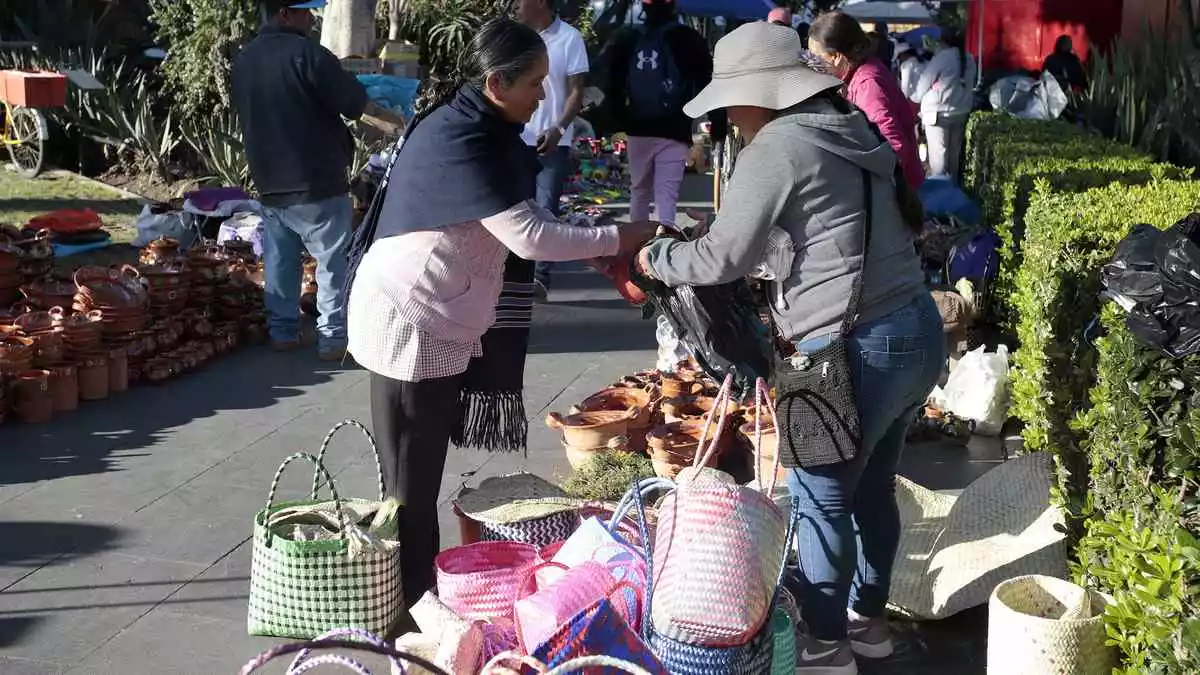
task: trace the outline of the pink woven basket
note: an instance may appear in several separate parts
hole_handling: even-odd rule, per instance
[[[468,620],[502,618],[511,618],[513,606],[521,583],[538,562],[538,549],[533,545],[517,542],[497,541],[476,543],[445,550],[435,558],[438,594],[442,601],[460,616]]]
[[[520,597],[515,603],[514,614],[519,642],[523,652],[540,645],[557,631],[559,627],[581,611],[611,592],[617,581],[605,565],[591,561],[571,568],[551,561],[535,567],[522,585],[519,593],[523,594],[534,585],[537,570],[543,566],[556,566],[566,571],[551,584],[538,588],[534,593]]]

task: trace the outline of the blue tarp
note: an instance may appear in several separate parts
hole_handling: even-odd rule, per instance
[[[729,17],[746,20],[765,19],[770,11],[776,4],[770,0],[678,0],[678,8],[680,13],[691,16],[706,17]]]
[[[966,225],[978,225],[981,220],[981,209],[966,194],[947,178],[943,177],[930,177],[925,180],[918,192],[926,211],[927,216],[947,215],[956,217]]]
[[[413,115],[413,104],[420,84],[420,80],[389,75],[371,74],[365,74],[356,76],[366,89],[369,98],[378,105],[401,112],[406,119],[411,119]]]

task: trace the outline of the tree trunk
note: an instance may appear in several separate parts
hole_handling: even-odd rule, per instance
[[[388,10],[389,8],[389,33],[388,37],[389,41],[397,41],[401,39],[401,18],[406,4],[406,0],[389,0]]]
[[[331,0],[324,11],[320,43],[340,58],[357,57],[367,58],[375,56],[375,45],[374,0]]]

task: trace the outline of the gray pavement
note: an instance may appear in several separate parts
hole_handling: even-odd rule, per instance
[[[46,426],[0,426],[0,673],[7,675],[85,674],[89,675],[230,674],[274,641],[245,635],[251,517],[263,505],[272,475],[283,457],[298,450],[314,451],[330,426],[347,417],[369,422],[367,378],[362,370],[321,365],[310,353],[280,354],[248,347],[193,374],[157,387],[139,387],[109,401],[88,404]],[[654,364],[653,324],[623,303],[601,278],[580,271],[559,274],[550,304],[538,307],[527,366],[526,395],[532,430],[528,457],[451,451],[440,496],[447,503],[467,473],[486,476],[526,469],[550,478],[566,475],[569,468],[555,437],[540,421],[549,410],[563,410],[622,374]],[[983,673],[980,613],[976,612],[937,625],[903,626],[898,657],[866,673]],[[905,474],[934,488],[958,489],[999,461],[995,447],[912,447],[905,460]],[[343,494],[370,496],[375,484],[375,464],[362,438],[348,429],[332,445],[328,461]],[[280,495],[301,495],[312,479],[304,468],[284,476]],[[443,546],[457,544],[458,529],[448,509],[442,511]]]

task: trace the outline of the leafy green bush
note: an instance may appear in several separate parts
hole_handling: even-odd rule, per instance
[[[156,27],[156,37],[169,55],[163,66],[167,87],[174,100],[174,109],[185,118],[203,120],[215,113],[222,113],[230,108],[230,75],[237,50],[252,38],[260,24],[257,0],[152,0],[152,20]]]
[[[1054,192],[1048,180],[1038,180],[1027,214],[1024,256],[1016,276],[1014,303],[1018,316],[1017,333],[1021,344],[1014,356],[1012,376],[1012,413],[1024,423],[1023,435],[1026,451],[1049,451],[1056,457],[1059,474],[1056,502],[1065,509],[1076,536],[1087,493],[1087,463],[1068,421],[1085,406],[1095,376],[1094,353],[1083,333],[1099,312],[1099,270],[1134,223],[1148,223],[1165,228],[1200,207],[1200,182],[1162,181],[1134,187],[1117,184],[1080,193]]]
[[[1126,328],[1123,314],[1114,304],[1105,308],[1102,322],[1108,334],[1097,341],[1098,381],[1090,393],[1092,407],[1074,422],[1090,461],[1086,535],[1080,543],[1074,572],[1079,582],[1113,595],[1115,603],[1105,615],[1109,638],[1124,652],[1125,666],[1117,673],[1200,673],[1200,547],[1194,535],[1200,528],[1200,497],[1197,493],[1200,463],[1200,357],[1172,360],[1140,346]]]
[[[1153,163],[1130,147],[1097,137],[1083,134],[1076,128],[1059,122],[1031,121],[990,113],[977,115],[972,127],[972,158],[969,163],[970,179],[976,181],[973,189],[983,206],[985,223],[998,234],[1002,242],[992,319],[1012,329],[1016,322],[1014,307],[1015,280],[1021,259],[1021,249],[1026,229],[1025,214],[1036,183],[1043,179],[1053,192],[1078,192],[1116,182],[1135,186],[1163,178],[1180,179],[1189,177],[1191,172],[1170,165]]]

